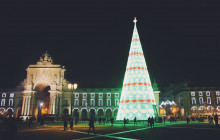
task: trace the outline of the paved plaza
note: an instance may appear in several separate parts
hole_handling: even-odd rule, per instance
[[[142,122],[135,126],[132,124],[128,124],[124,127],[123,124],[114,124],[113,128],[110,124],[102,125],[95,124],[96,133],[95,137],[92,132],[88,136],[88,123],[81,123],[78,125],[74,125],[74,130],[70,130],[64,131],[62,123],[56,123],[41,125],[37,125],[29,127],[25,126],[21,127],[18,126],[17,132],[15,135],[15,139],[20,140],[69,140],[76,139],[81,140],[98,139],[102,140],[113,139],[122,139],[139,140],[143,140],[147,139],[151,140],[172,139],[178,139],[197,140],[195,139],[203,140],[220,138],[220,129],[216,129],[213,124],[194,122],[196,123],[187,124],[183,122],[172,123],[168,122],[160,124],[156,123],[154,128],[147,127],[146,128],[147,124]]]

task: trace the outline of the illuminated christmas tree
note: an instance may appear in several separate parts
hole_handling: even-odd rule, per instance
[[[147,120],[148,117],[155,117],[155,99],[150,79],[148,71],[143,52],[136,25],[137,21],[135,17],[134,22],[134,27],[132,39],[130,49],[124,80],[123,85],[120,101],[118,113],[117,118],[117,120],[122,120],[125,118],[131,120],[133,120],[136,116],[137,120]]]

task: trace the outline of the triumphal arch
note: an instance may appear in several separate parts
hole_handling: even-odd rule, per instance
[[[65,76],[65,67],[57,64],[53,64],[53,60],[47,52],[42,56],[41,56],[39,61],[37,61],[37,64],[29,65],[27,69],[26,68],[27,73],[27,77],[24,81],[24,89],[23,94],[24,94],[23,98],[22,113],[23,117],[28,116],[36,117],[42,114],[60,114],[60,107],[62,100],[62,93],[64,86],[68,84],[68,81],[66,81]]]

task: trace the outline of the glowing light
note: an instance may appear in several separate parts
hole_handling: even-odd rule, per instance
[[[72,84],[68,84],[68,89],[71,89],[72,88]]]
[[[148,71],[143,52],[138,33],[136,26],[137,19],[134,20],[135,23],[133,33],[128,60],[126,68],[121,97],[120,101],[118,114],[116,119],[118,120],[122,120],[125,118],[131,120],[133,120],[136,116],[137,120],[147,120],[148,117],[155,117],[154,105],[155,106],[156,105],[153,90],[150,79]]]
[[[73,85],[74,89],[77,89],[78,85],[79,84],[74,83],[76,84]]]

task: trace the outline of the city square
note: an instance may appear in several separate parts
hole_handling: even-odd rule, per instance
[[[74,130],[69,129],[65,131],[63,130],[63,126],[61,122],[52,124],[51,123],[43,125],[37,125],[30,127],[22,125],[20,127],[15,135],[16,139],[29,139],[38,140],[40,139],[45,140],[49,138],[56,140],[65,139],[70,140],[75,139],[79,140],[94,139],[125,139],[136,140],[153,139],[157,140],[162,139],[187,139],[191,140],[195,139],[199,139],[203,140],[218,137],[220,136],[219,132],[220,130],[215,128],[215,124],[200,123],[196,122],[189,124],[185,124],[187,123],[182,121],[180,122],[172,123],[168,122],[164,123],[156,123],[154,128],[148,127],[146,122],[139,122],[136,126],[131,122],[130,124],[126,124],[126,127],[122,124],[115,124],[112,126],[109,124],[102,125],[96,124],[95,125],[96,136],[91,133],[88,136],[88,123],[81,123],[77,125],[74,125]],[[4,137],[4,132],[0,134]]]
[[[117,2],[119,3],[83,3],[79,2],[73,3],[46,3],[42,4],[10,2],[4,1],[0,7],[5,13],[0,16],[3,20],[0,24],[2,28],[0,35],[0,44],[1,48],[0,61],[0,138],[7,139],[26,140],[67,139],[71,140],[102,139],[122,139],[139,140],[150,139],[154,140],[165,139],[216,139],[220,137],[219,121],[220,109],[220,67],[218,67],[220,61],[219,52],[220,22],[217,10],[220,6],[204,2],[176,2],[169,0],[165,2],[151,2],[147,1],[142,4]]]

